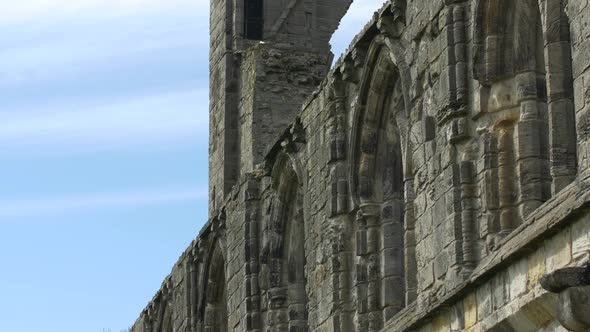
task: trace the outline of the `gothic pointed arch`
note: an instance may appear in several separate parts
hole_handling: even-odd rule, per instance
[[[223,249],[224,243],[222,236],[214,236],[208,249],[207,259],[204,266],[203,276],[204,280],[201,289],[201,302],[199,306],[199,323],[203,331],[220,332],[229,331],[228,320],[228,301],[226,271],[226,261]]]
[[[356,260],[358,265],[355,289],[357,299],[360,303],[355,319],[357,329],[373,331],[380,329],[384,321],[392,317],[415,298],[416,287],[415,274],[415,245],[413,220],[411,216],[412,194],[406,195],[406,187],[413,190],[410,162],[405,156],[408,152],[408,124],[404,86],[398,65],[393,61],[392,52],[385,38],[378,36],[369,48],[361,82],[359,99],[353,120],[352,146],[351,157],[352,164],[350,181],[353,201],[358,209],[356,221]],[[381,318],[376,321],[373,317]]]
[[[487,83],[491,82],[501,77],[506,76],[514,72],[513,54],[511,54],[513,47],[513,37],[509,34],[513,30],[514,20],[514,16],[506,13],[514,13],[517,1],[507,0],[481,0],[476,3],[475,13],[474,40],[475,49],[474,52],[474,77],[482,82]]]
[[[272,181],[271,185],[273,194],[271,203],[271,212],[263,230],[263,241],[261,255],[261,261],[267,271],[266,280],[263,284],[267,285],[266,291],[268,306],[267,318],[265,323],[267,327],[275,330],[308,331],[308,297],[306,289],[307,281],[306,272],[305,237],[305,221],[303,205],[303,185],[297,165],[289,154],[280,152],[275,161],[271,175]],[[276,317],[285,317],[277,320]]]

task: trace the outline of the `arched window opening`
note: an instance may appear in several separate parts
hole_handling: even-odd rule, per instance
[[[302,202],[301,192],[291,193],[292,202],[286,202],[288,207],[285,211],[285,242],[282,255],[283,284],[287,286],[287,306],[289,322],[289,331],[303,331],[307,330],[307,303],[305,267],[304,230]]]
[[[282,154],[278,158],[273,171],[273,181],[272,212],[263,232],[266,234],[262,250],[262,261],[268,271],[268,286],[267,295],[269,306],[269,310],[266,315],[266,326],[273,330],[298,331],[308,331],[308,311],[307,307],[308,297],[306,290],[307,281],[305,271],[306,266],[305,245],[305,228],[303,210],[303,193],[299,179],[289,156]],[[277,320],[272,317],[285,317],[285,319]]]
[[[379,127],[379,141],[377,149],[378,160],[373,173],[375,186],[374,191],[374,202],[380,205],[381,214],[380,218],[381,228],[384,233],[381,240],[382,262],[382,296],[381,303],[385,322],[406,306],[406,288],[411,286],[406,283],[404,248],[404,179],[402,159],[402,150],[400,130],[396,119],[399,111],[404,109],[403,97],[399,80],[392,80],[387,89],[394,92],[388,94],[383,105],[384,110]]]
[[[498,231],[501,238],[518,227],[527,216],[572,181],[577,173],[575,118],[573,103],[571,57],[569,38],[569,23],[562,6],[563,1],[547,0],[543,13],[538,0],[509,1],[505,0],[479,0],[476,11],[475,43],[480,46],[475,53],[475,76],[482,84],[482,113],[490,113],[489,119],[492,129],[489,137],[483,140],[486,156],[492,158],[482,171],[493,183],[487,181],[485,186],[489,186],[485,213],[493,217],[485,229]]]
[[[404,175],[404,136],[401,126],[406,124],[404,97],[398,70],[393,63],[385,46],[376,44],[370,50],[370,60],[366,67],[369,72],[365,74],[357,117],[354,159],[353,182],[356,203],[359,208],[356,220],[356,265],[355,290],[359,305],[355,318],[357,330],[378,331],[384,323],[405,307],[406,303],[414,301],[416,289],[415,245],[413,220],[406,221],[406,206],[411,204],[404,196],[406,183]],[[412,275],[408,275],[405,271],[411,271]]]
[[[207,276],[206,287],[204,288],[205,296],[203,319],[203,323],[205,331],[218,332],[224,332],[228,331],[228,314],[227,285],[225,269],[226,264],[218,242],[213,247],[209,260],[209,264]]]
[[[245,24],[244,29],[245,33],[244,35],[246,39],[255,40],[263,40],[264,20],[264,0],[245,0],[244,13],[245,17],[244,20]]]

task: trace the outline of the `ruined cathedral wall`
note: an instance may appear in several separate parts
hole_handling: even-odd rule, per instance
[[[302,111],[301,122],[306,141],[295,153],[307,176],[306,264],[311,329],[347,330],[352,326],[357,330],[410,330],[439,331],[472,329],[529,331],[562,329],[556,321],[557,297],[540,288],[539,277],[567,266],[581,266],[590,250],[588,220],[583,208],[589,199],[585,194],[572,201],[573,194],[588,192],[585,176],[587,168],[585,119],[586,103],[582,86],[588,68],[584,32],[585,2],[531,1],[508,3],[481,0],[459,2],[391,1],[371,20]],[[433,322],[439,309],[444,312]]]
[[[256,217],[257,209],[253,207],[252,197],[257,196],[257,185],[253,187],[250,178],[245,177],[232,191],[225,203],[223,211],[208,222],[195,239],[180,257],[163,283],[161,288],[143,311],[130,331],[137,332],[147,332],[198,331],[213,327],[217,330],[228,330],[245,331],[247,326],[245,322],[249,297],[244,296],[250,291],[247,284],[249,269],[244,263],[248,261],[248,239],[247,232],[251,231],[248,224],[249,218]]]
[[[463,187],[473,183],[460,183],[461,170],[456,144],[467,136],[463,110],[453,112],[466,105],[467,79],[455,79],[457,72],[466,74],[467,68],[459,68],[450,50],[455,51],[454,41],[449,40],[448,24],[468,26],[467,18],[454,20],[447,15],[455,9],[440,2],[409,2],[394,1],[386,4],[355,40],[349,50],[339,61],[318,92],[305,107],[300,119],[306,135],[306,144],[297,154],[309,178],[306,191],[309,213],[306,256],[309,286],[310,327],[314,329],[357,330],[379,330],[409,303],[433,301],[461,283],[463,270],[461,219],[461,196]]]
[[[202,232],[181,258],[132,331],[326,331],[563,331],[556,312],[562,298],[541,289],[540,277],[568,266],[582,266],[590,253],[588,146],[588,67],[586,23],[590,10],[585,1],[531,0],[513,1],[491,0],[455,1],[391,0],[379,10],[304,104],[297,120],[289,124],[264,153],[263,161],[244,172]],[[244,56],[242,89],[249,91],[240,102],[241,119],[253,127],[241,127],[255,135],[254,107],[292,110],[287,91],[274,91],[275,85],[263,83],[270,76],[292,78],[281,66],[272,66],[273,57],[256,57],[255,52],[282,52],[278,45],[260,45]],[[250,72],[257,77],[258,86],[246,78]],[[286,57],[297,63],[299,55],[289,53]],[[261,154],[243,145],[242,152]],[[310,87],[302,80],[302,91]]]

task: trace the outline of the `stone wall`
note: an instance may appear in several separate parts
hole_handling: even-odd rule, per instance
[[[245,51],[242,57],[242,98],[239,106],[241,146],[240,152],[241,160],[241,174],[251,173],[257,165],[263,163],[265,154],[281,132],[291,124],[301,110],[301,105],[320,83],[328,71],[333,57],[330,52],[309,51],[287,46],[278,47],[274,44],[258,44]]]
[[[287,125],[293,121],[304,99],[315,89],[326,74],[333,59],[330,49],[329,41],[352,0],[210,0],[210,33],[210,136],[209,167],[212,171],[209,178],[210,196],[209,212],[210,218],[219,211],[223,202],[241,174],[252,171],[254,165],[260,163],[267,148]],[[247,1],[262,7],[262,32],[260,40],[248,40],[244,33],[247,12],[245,8]],[[273,47],[261,47],[265,43],[271,43]],[[252,130],[261,135],[252,135]]]
[[[586,89],[590,64],[586,49],[586,20],[590,13],[586,0],[483,0],[461,1],[392,0],[385,3],[306,101],[301,99],[321,78],[326,53],[270,42],[248,48],[241,63],[241,160],[257,160],[244,168],[203,231],[182,256],[162,288],[137,321],[132,331],[445,331],[565,331],[561,325],[590,327],[575,314],[578,304],[571,293],[590,294],[583,278],[561,287],[546,287],[560,295],[543,290],[539,281],[545,274],[560,276],[564,268],[584,268],[590,256],[588,142]],[[274,115],[283,111],[297,118],[287,120]],[[242,139],[251,135],[253,145]]]
[[[238,119],[238,103],[240,98],[239,85],[239,58],[234,54],[233,35],[234,24],[231,18],[233,13],[232,8],[233,4],[232,0],[213,0],[209,2],[211,7],[210,30],[210,56],[209,131],[209,169],[216,171],[209,178],[210,197],[209,212],[210,217],[222,204],[225,196],[236,182],[239,175],[239,149],[240,141]]]

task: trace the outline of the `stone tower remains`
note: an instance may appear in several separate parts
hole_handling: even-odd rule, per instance
[[[330,68],[333,56],[330,50],[329,40],[349,6],[352,0],[211,0],[210,36],[210,156],[209,160],[210,216],[222,205],[225,198],[240,176],[252,171],[256,165],[263,162],[263,157],[274,141],[289,124],[293,122],[300,111],[304,101],[317,87]]]

